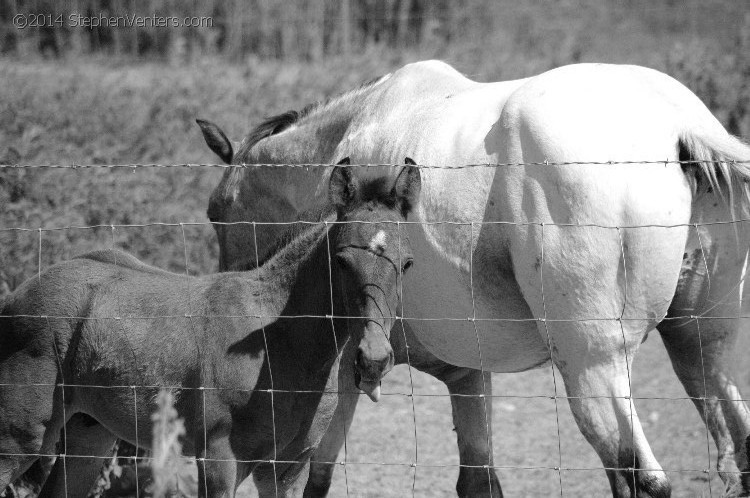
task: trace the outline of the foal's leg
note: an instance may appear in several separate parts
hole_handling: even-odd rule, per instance
[[[59,437],[59,432],[64,422],[63,396],[62,389],[54,385],[57,380],[56,365],[42,364],[29,359],[27,365],[3,365],[3,371],[0,371],[0,384],[9,384],[0,387],[0,491],[22,474],[41,455],[51,455],[55,453],[55,445]],[[33,378],[23,376],[29,372],[35,372]],[[43,385],[27,385],[34,383]]]
[[[398,323],[392,331],[391,340],[397,363],[410,363],[412,367],[429,374],[445,383],[450,393],[454,426],[456,431],[461,466],[456,490],[459,497],[488,497],[499,498],[503,496],[500,484],[494,469],[491,443],[492,439],[491,423],[492,419],[491,397],[484,397],[485,394],[491,394],[491,374],[474,369],[458,367],[443,362],[427,351],[418,340],[405,322],[403,331]],[[408,343],[408,358],[406,345]]]
[[[201,449],[197,463],[198,471],[198,490],[200,498],[233,498],[238,484],[238,473],[244,475],[244,470],[238,467],[235,455],[232,450],[228,435],[213,437],[209,434],[208,441],[205,448],[201,437],[198,437],[197,447]]]
[[[304,492],[305,498],[315,498],[328,496],[334,470],[336,465],[331,462],[337,462],[338,456],[345,442],[345,438],[350,428],[361,392],[355,386],[353,365],[356,348],[348,348],[344,351],[340,364],[338,380],[338,403],[328,428],[311,458],[309,476]]]
[[[258,466],[253,473],[254,480],[258,493],[259,498],[292,498],[308,496],[308,492],[306,488],[307,478],[310,468],[310,462],[307,458],[303,463],[299,463],[292,465],[277,465],[276,470],[270,465]]]
[[[112,449],[117,437],[88,415],[76,414],[71,417],[65,427],[65,446],[59,450],[65,453],[65,458],[58,458],[40,493],[38,498],[46,498],[86,496],[93,485],[103,465],[112,455]]]

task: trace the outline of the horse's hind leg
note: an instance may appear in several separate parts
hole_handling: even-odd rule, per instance
[[[517,227],[523,237],[513,250],[513,260],[516,277],[533,314],[539,320],[538,327],[541,337],[548,342],[552,359],[562,375],[571,409],[580,430],[598,454],[606,470],[614,497],[668,497],[671,493],[669,481],[650,449],[633,404],[630,382],[633,357],[647,331],[656,324],[647,317],[663,317],[675,288],[683,244],[678,247],[673,244],[680,232],[669,233],[650,229],[628,231],[586,227]],[[626,244],[632,250],[622,251]]]
[[[52,498],[64,496],[87,496],[104,464],[112,455],[112,450],[116,437],[94,419],[84,414],[77,414],[72,416],[66,425],[64,433],[65,440],[60,451],[66,456],[58,458],[40,493],[38,498]]]
[[[742,434],[748,435],[748,414],[727,364],[729,353],[728,347],[735,342],[729,337],[735,334],[729,330],[732,326],[725,327],[708,319],[700,319],[699,323],[693,320],[685,324],[684,320],[663,322],[659,328],[675,372],[694,403],[717,446],[718,452],[717,469],[722,480],[728,490],[740,488],[739,471],[735,456],[740,460],[740,466],[744,457],[744,447]]]
[[[541,326],[543,335],[549,333],[554,360],[562,375],[571,409],[580,430],[598,454],[605,468],[614,497],[669,497],[671,492],[668,480],[650,449],[631,398],[630,375],[633,355],[638,346],[622,338],[635,335],[627,331],[623,334],[619,324],[599,322],[549,323]],[[592,350],[592,338],[595,342]]]
[[[739,288],[748,245],[737,242],[750,239],[749,227],[743,224],[711,224],[690,230],[683,258],[679,283],[666,320],[658,326],[676,373],[706,424],[718,448],[717,469],[728,490],[740,489],[738,469],[744,469],[747,464],[744,439],[750,432],[750,413],[740,394],[730,366],[740,324]],[[713,201],[696,207],[694,221],[731,219],[731,214],[723,203]],[[697,321],[678,317],[701,316]]]

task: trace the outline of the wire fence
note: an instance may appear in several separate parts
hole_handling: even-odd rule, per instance
[[[623,237],[623,230],[650,228],[684,228],[695,231],[700,247],[701,264],[710,285],[710,274],[715,270],[710,267],[700,229],[726,225],[740,227],[742,223],[750,222],[750,218],[731,219],[669,224],[612,225],[595,223],[560,223],[474,220],[464,222],[440,220],[410,220],[394,221],[398,226],[399,259],[401,256],[401,229],[411,226],[445,226],[458,227],[468,230],[468,281],[471,300],[471,313],[465,316],[410,316],[404,311],[385,317],[395,322],[391,335],[400,334],[405,342],[407,361],[409,368],[409,386],[407,392],[385,392],[382,396],[405,398],[411,401],[411,413],[414,430],[413,458],[410,462],[351,460],[347,457],[346,426],[342,459],[317,460],[317,464],[341,467],[346,474],[347,466],[368,466],[401,467],[412,469],[411,496],[416,495],[418,469],[469,468],[487,470],[488,483],[491,470],[545,470],[557,472],[560,496],[567,495],[563,481],[563,471],[625,471],[636,487],[637,470],[672,473],[700,473],[719,475],[713,468],[709,432],[706,428],[706,465],[695,468],[649,468],[638,461],[638,455],[634,452],[628,465],[588,467],[564,465],[560,428],[560,401],[602,399],[627,401],[629,408],[628,412],[631,428],[639,424],[634,418],[632,400],[685,401],[701,402],[704,420],[709,420],[715,415],[708,413],[708,403],[723,402],[732,404],[747,403],[747,399],[740,396],[722,397],[708,391],[703,346],[705,339],[700,325],[708,320],[737,320],[750,318],[740,312],[731,315],[712,312],[733,299],[741,305],[741,294],[745,276],[743,267],[736,277],[736,281],[718,301],[707,303],[701,312],[682,313],[676,312],[664,317],[663,321],[693,322],[697,329],[703,387],[701,395],[671,396],[633,396],[631,368],[633,347],[627,336],[626,323],[658,322],[653,316],[627,316],[629,284],[626,244]],[[443,322],[452,326],[456,323],[469,323],[476,346],[479,371],[487,372],[487,350],[479,328],[481,324],[504,323],[528,323],[536,325],[545,343],[551,362],[547,361],[553,388],[553,394],[501,394],[486,392],[481,394],[453,392],[448,394],[420,392],[415,389],[407,336],[404,326],[404,320],[416,322]],[[173,383],[145,384],[82,384],[64,381],[63,355],[56,351],[59,377],[56,382],[0,382],[0,388],[53,388],[63,395],[62,409],[66,410],[65,393],[69,389],[115,390],[132,393],[136,443],[144,438],[139,438],[138,413],[139,390],[148,392],[165,389],[178,392],[195,392],[200,395],[202,406],[203,456],[198,455],[195,460],[199,466],[212,462],[235,462],[243,464],[271,464],[275,476],[277,465],[301,465],[301,461],[284,459],[278,446],[277,425],[289,413],[277,413],[273,396],[293,394],[315,394],[345,396],[358,396],[362,394],[336,388],[323,390],[275,388],[269,356],[267,354],[270,388],[259,389]],[[548,296],[551,291],[545,287],[545,232],[552,228],[593,228],[613,231],[619,244],[623,276],[623,301],[620,310],[612,316],[582,316],[567,318],[548,316]],[[482,317],[477,314],[474,253],[480,232],[485,226],[536,226],[541,236],[541,251],[539,265],[539,286],[542,308],[542,315],[518,317]],[[563,391],[560,373],[552,364],[560,358],[549,328],[552,324],[609,322],[616,323],[622,338],[622,351],[625,356],[628,390],[627,394],[595,394],[569,395]],[[436,397],[465,398],[482,398],[484,405],[484,429],[490,451],[485,464],[438,464],[425,461],[420,450],[415,399]],[[522,400],[547,399],[554,401],[554,413],[557,436],[557,453],[556,464],[535,466],[495,464],[492,459],[491,423],[488,404],[497,398]],[[251,394],[260,393],[270,396],[273,445],[270,458],[243,460],[209,457],[206,397],[208,393],[226,392]],[[143,228],[153,226],[175,227],[181,230],[184,249],[184,266],[188,285],[186,296],[191,299],[190,285],[192,280],[184,227],[197,226],[244,226],[252,228],[256,265],[262,267],[259,258],[260,250],[256,233],[257,227],[275,227],[282,229],[297,225],[314,227],[322,224],[327,230],[338,223],[370,224],[383,222],[350,221],[342,222],[330,220],[317,222],[304,221],[271,222],[244,220],[232,222],[206,222],[103,224],[82,226],[0,227],[0,232],[21,232],[38,233],[39,246],[37,279],[43,284],[42,261],[42,242],[44,233],[77,229],[89,230],[99,228],[109,229],[112,233],[111,249],[116,249],[115,231],[124,228]],[[157,313],[131,313],[118,311],[115,316],[99,317],[90,316],[17,314],[9,317],[45,320],[49,332],[51,320],[72,320],[77,322],[100,321],[111,321],[114,326],[121,326],[127,320],[186,320],[187,326],[195,334],[196,321],[215,318],[232,319],[314,319],[330,320],[333,329],[334,319],[367,319],[367,316],[335,314],[334,305],[334,281],[332,275],[333,263],[329,252],[327,290],[330,295],[330,309],[324,313],[291,315],[264,313],[262,309],[253,314]],[[54,169],[75,170],[103,168],[107,169],[180,168],[253,168],[276,167],[308,168],[332,168],[331,164],[274,165],[264,164],[220,165],[214,164],[52,164],[44,165],[0,164],[0,171],[10,169]],[[646,161],[607,161],[543,162],[442,166],[420,165],[421,169],[505,168],[512,167],[547,166],[551,167],[627,165],[633,164],[674,165],[691,165],[698,161],[650,160]],[[111,460],[112,456],[93,454],[85,455],[69,453],[66,445],[54,452],[44,451],[22,453],[9,451],[0,452],[0,457],[10,458],[23,457],[57,458],[66,469],[66,463],[72,459],[100,459],[103,463]],[[345,166],[353,168],[370,167],[393,168],[401,165],[385,164]],[[260,327],[266,351],[269,344],[265,326]],[[149,461],[152,456],[135,454],[134,461]],[[346,478],[346,495],[359,495],[358,491],[350,488]],[[398,279],[400,300],[404,298],[403,281]],[[636,448],[635,431],[630,430],[631,447]],[[747,251],[747,241],[739,240],[739,244]],[[340,345],[336,343],[336,354],[341,355]],[[736,164],[750,164],[749,159]],[[63,440],[67,440],[63,426]],[[709,495],[713,493],[709,484]],[[69,414],[63,414],[66,421]]]

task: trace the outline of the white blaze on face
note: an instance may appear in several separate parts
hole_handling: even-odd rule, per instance
[[[377,254],[382,254],[386,247],[386,235],[384,231],[380,229],[376,234],[369,243],[369,250]]]

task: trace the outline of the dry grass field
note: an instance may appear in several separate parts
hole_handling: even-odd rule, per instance
[[[547,22],[541,21],[542,6],[534,4],[530,14],[503,21],[516,27],[490,40],[478,40],[450,49],[403,53],[373,49],[350,59],[335,58],[315,63],[249,60],[230,64],[206,58],[183,64],[105,60],[22,61],[0,58],[0,164],[215,163],[193,120],[202,117],[219,123],[234,141],[262,118],[335,94],[413,60],[431,56],[443,58],[474,78],[483,81],[524,77],[563,63],[593,60],[638,63],[665,70],[691,86],[734,131],[750,136],[750,22],[742,28],[742,9],[731,7],[712,17],[699,11],[693,31],[682,33],[673,16],[686,14],[679,9],[645,12],[636,19],[621,18],[619,24],[570,11]],[[217,268],[217,241],[205,215],[208,198],[223,169],[207,166],[190,168],[63,169],[0,169],[0,283],[12,288],[42,267],[85,251],[115,246],[131,252],[149,263],[178,272],[207,273]],[[458,460],[447,392],[442,384],[406,366],[398,366],[383,383],[384,398],[376,405],[363,397],[347,442],[347,465],[337,468],[331,496],[454,496]],[[493,427],[495,460],[506,496],[606,496],[610,490],[599,460],[580,434],[564,398],[556,400],[551,367],[523,373],[494,375]],[[634,365],[633,385],[636,404],[648,438],[659,461],[670,472],[675,496],[721,496],[722,484],[715,471],[715,450],[698,415],[676,378],[656,332],[643,345]],[[750,335],[744,334],[736,350],[740,387],[750,393]],[[255,496],[250,482],[241,488],[241,497]],[[182,222],[200,225],[163,226]],[[136,224],[144,227],[110,227]]]

